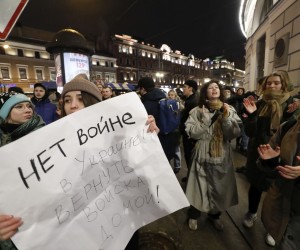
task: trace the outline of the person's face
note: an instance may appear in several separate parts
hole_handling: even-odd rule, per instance
[[[11,110],[7,119],[7,122],[11,124],[22,124],[26,122],[32,118],[33,114],[33,107],[31,103],[27,102],[21,102],[23,103],[16,104]]]
[[[231,94],[231,91],[226,89],[224,90],[223,91],[224,96],[226,99],[230,98]]]
[[[104,88],[102,91],[102,97],[105,99],[111,98],[112,94],[112,92],[110,88]]]
[[[168,93],[169,100],[170,99],[176,99],[176,94],[172,91]]]
[[[237,95],[243,95],[243,90],[242,89],[238,89],[237,91]]]
[[[43,98],[45,94],[45,89],[41,87],[36,87],[34,90],[34,96],[39,99]]]
[[[282,86],[281,80],[279,76],[271,76],[267,79],[266,84],[266,89],[279,90],[281,90]]]
[[[100,84],[97,85],[97,86],[100,92],[101,93],[103,89],[103,86]]]
[[[212,83],[208,86],[207,91],[207,98],[208,100],[212,100],[219,99],[220,95],[220,90],[218,85],[216,84],[218,83]]]
[[[187,97],[188,97],[193,93],[192,89],[193,88],[185,84],[183,87],[183,95]]]
[[[83,102],[83,97],[82,99],[81,91],[69,91],[71,92],[67,92],[64,97],[64,107],[63,107],[66,114],[67,115],[78,111],[84,108],[85,108],[85,106]]]

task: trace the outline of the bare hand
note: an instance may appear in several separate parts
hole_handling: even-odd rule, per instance
[[[148,118],[146,122],[146,125],[149,125],[147,132],[156,132],[158,134],[160,130],[159,129],[156,125],[155,119],[152,115],[148,115]]]
[[[11,215],[0,215],[0,240],[7,240],[11,238],[18,230],[18,229],[23,223],[22,219],[18,217],[15,217]]]
[[[292,113],[297,109],[300,107],[300,100],[296,99],[298,100],[296,100],[292,103],[289,105],[288,106],[288,110],[287,111],[288,113]]]
[[[277,157],[280,155],[280,147],[277,146],[275,149],[275,150],[268,144],[264,144],[262,145],[261,145],[257,148],[259,155],[261,159],[266,160]]]
[[[257,109],[255,102],[255,100],[253,96],[249,96],[248,98],[244,98],[243,103],[244,106],[248,113],[250,113],[250,114],[256,111]]]
[[[276,169],[281,176],[287,179],[295,179],[299,177],[300,175],[300,166],[295,166],[283,165],[285,166],[280,166],[276,167]],[[300,160],[300,156],[297,156],[298,161]]]
[[[229,104],[225,103],[224,102],[223,109],[223,117],[228,117],[229,115],[229,108],[230,110],[229,106],[230,108]]]

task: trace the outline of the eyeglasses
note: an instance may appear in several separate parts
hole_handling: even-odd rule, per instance
[[[29,103],[24,103],[26,104],[18,104],[13,107],[15,109],[19,111],[24,111],[25,109],[26,108],[32,110],[34,109],[34,106],[33,105]]]

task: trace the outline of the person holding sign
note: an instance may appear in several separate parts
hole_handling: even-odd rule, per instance
[[[222,231],[224,226],[220,218],[221,212],[232,206],[238,204],[238,196],[232,156],[232,150],[230,144],[231,140],[238,137],[241,132],[240,128],[241,120],[233,107],[224,102],[224,98],[221,85],[217,80],[212,80],[201,87],[199,106],[191,110],[188,118],[185,124],[186,128],[185,130],[188,136],[196,141],[192,158],[192,162],[186,190],[186,194],[191,206],[189,210],[189,227],[192,231],[197,229],[197,219],[203,211],[208,213],[208,217],[217,230]]]
[[[44,126],[45,124],[42,118],[34,112],[34,107],[32,103],[27,96],[23,94],[18,94],[12,95],[5,93],[0,95],[0,146],[3,146],[24,136],[35,130],[40,128]],[[21,218],[15,217],[11,215],[0,215],[0,249],[4,250],[8,249],[12,250],[16,249],[13,244],[9,239],[16,233],[18,229],[23,223]]]
[[[84,108],[100,102],[102,97],[95,84],[89,81],[85,74],[79,74],[69,82],[65,84],[63,91],[61,95],[63,100],[62,107],[62,117],[66,116],[78,111],[82,110]],[[139,249],[138,246],[139,242],[138,241],[138,232],[136,231],[131,239],[125,249],[128,250],[135,250]],[[149,124],[148,132],[154,132],[158,133],[160,131],[156,125],[155,120],[153,116],[148,116],[147,124]]]

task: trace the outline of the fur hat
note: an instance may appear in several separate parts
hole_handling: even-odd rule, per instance
[[[187,80],[184,84],[188,86],[193,88],[194,92],[196,92],[198,88],[197,82],[193,80]]]
[[[13,95],[11,95],[7,93],[4,93],[0,94],[0,117],[4,119],[5,120],[8,116],[12,108],[17,104],[24,102],[31,102],[30,100],[26,95],[18,93]]]
[[[150,91],[155,88],[155,84],[152,78],[148,77],[145,77],[141,78],[138,82],[138,87],[143,87],[147,92]]]
[[[89,81],[86,75],[87,74],[80,74],[75,77],[69,82],[65,84],[61,95],[63,99],[64,97],[67,92],[74,91],[82,91],[87,93],[93,96],[98,100],[101,101],[102,99],[101,94],[95,84]]]

